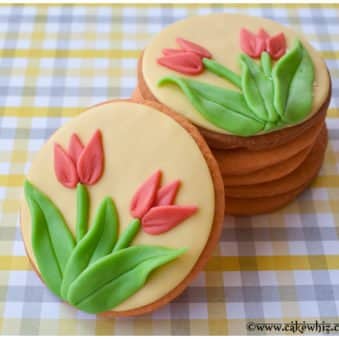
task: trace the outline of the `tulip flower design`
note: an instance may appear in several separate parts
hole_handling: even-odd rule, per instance
[[[178,72],[183,74],[190,75],[197,75],[203,72],[204,66],[202,60],[204,58],[212,58],[211,54],[208,50],[203,47],[188,40],[181,38],[177,38],[176,41],[180,47],[180,49],[176,49],[166,48],[162,50],[163,56],[157,59],[157,62],[161,65]]]
[[[181,48],[181,49],[185,51],[194,53],[201,57],[202,58],[212,58],[212,56],[210,52],[208,50],[201,46],[188,40],[181,38],[177,38],[176,41]]]
[[[257,34],[251,32],[244,28],[240,29],[240,45],[243,51],[249,56],[253,58],[258,58],[261,56],[262,52],[266,51],[275,61],[285,54],[286,50],[286,41],[285,37],[283,33],[279,33],[271,37],[264,29],[260,29]]]
[[[176,41],[180,48],[176,49],[170,48],[164,48],[162,51],[163,56],[157,59],[158,64],[183,74],[188,75],[197,75],[203,72],[205,68],[212,72],[225,77],[232,82],[234,82],[234,74],[225,68],[220,72],[220,65],[216,62],[212,60],[210,61],[207,59],[212,59],[212,55],[206,48],[191,41],[181,38],[177,38]],[[277,60],[285,54],[287,46],[285,36],[282,32],[271,37],[262,27],[256,35],[243,27],[240,31],[240,45],[242,50],[249,56],[256,59],[260,57],[263,52],[267,52],[273,60]]]
[[[103,172],[103,165],[104,161],[101,132],[98,129],[93,135],[87,145],[84,147],[78,136],[74,134],[71,136],[69,144],[68,151],[66,151],[58,144],[54,144],[54,168],[56,176],[59,182],[68,188],[75,188],[78,183],[81,183],[91,185],[95,184],[100,178]]]
[[[251,136],[263,131],[270,131],[288,124],[296,124],[308,115],[312,106],[312,93],[314,74],[314,69],[310,55],[301,42],[297,40],[294,47],[287,52],[287,44],[285,36],[282,32],[272,36],[261,27],[256,34],[243,27],[239,33],[240,41],[240,46],[243,52],[239,56],[239,62],[241,69],[241,74],[236,73],[212,58],[211,54],[203,47],[185,39],[178,38],[177,42],[181,49],[172,49],[166,48],[162,50],[164,56],[158,59],[158,63],[186,75],[196,75],[205,70],[231,83],[235,90],[214,85],[195,80],[189,77],[179,77],[171,74],[162,78],[158,82],[158,86],[173,84],[178,86],[196,110],[210,123],[230,133],[244,137]],[[287,90],[291,85],[295,88],[297,83],[299,93],[306,93],[306,96],[301,96],[294,90]],[[258,63],[256,59],[260,59]]]
[[[276,35],[271,37],[267,40],[266,41],[266,50],[274,60],[278,60],[280,58],[285,54],[286,50],[286,41],[285,37],[283,33],[280,33]]]
[[[160,188],[161,171],[157,171],[139,187],[131,202],[131,213],[134,218],[121,232],[118,212],[113,199],[109,196],[105,196],[97,207],[94,216],[90,219],[91,198],[86,185],[94,185],[101,177],[103,172],[104,156],[101,132],[97,129],[85,147],[76,133],[71,136],[67,151],[58,144],[54,144],[54,162],[55,174],[59,182],[67,188],[76,188],[76,208],[74,236],[67,225],[62,213],[52,200],[26,179],[25,186],[25,194],[31,214],[32,222],[32,247],[42,278],[53,293],[69,303],[84,311],[91,313],[100,313],[113,308],[134,294],[146,284],[148,277],[153,271],[177,258],[186,252],[186,248],[168,248],[164,246],[133,244],[135,238],[142,227],[145,232],[154,235],[166,232],[179,224],[197,211],[197,206],[178,206],[173,204],[180,185],[178,179]]]
[[[132,216],[140,220],[144,231],[149,234],[155,235],[167,232],[192,215],[197,211],[197,207],[190,205],[174,205],[174,201],[180,186],[180,181],[176,180],[164,186],[160,187],[161,175],[161,171],[158,170],[145,181],[138,189],[131,200],[130,211]]]

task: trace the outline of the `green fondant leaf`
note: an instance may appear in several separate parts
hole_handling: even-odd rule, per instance
[[[229,81],[236,86],[236,87],[241,88],[241,77],[235,73],[224,66],[215,61],[211,59],[205,58],[203,58],[203,63],[206,69],[207,69],[213,73]]]
[[[186,82],[190,89],[200,96],[208,100],[216,102],[216,103],[226,107],[231,110],[239,114],[252,118],[260,122],[263,121],[256,117],[253,113],[248,107],[243,95],[241,93],[212,85],[194,80],[186,79],[184,81]]]
[[[69,259],[65,271],[61,291],[63,297],[67,300],[67,293],[70,285],[86,267],[92,264],[102,257],[111,252],[116,242],[118,233],[118,218],[114,203],[110,197],[105,197],[101,203],[96,214],[93,225],[82,239],[77,244]]]
[[[159,267],[173,260],[183,253],[186,249],[170,249],[161,247],[140,245],[127,248],[113,253],[99,260],[88,268],[71,284],[68,295],[68,301],[81,310],[91,313],[97,313],[109,310],[118,305],[143,287],[150,273]]]
[[[86,233],[87,231],[88,226],[89,210],[89,199],[88,192],[86,186],[83,185],[79,183],[77,186],[77,206],[76,227],[76,239],[78,243]]]
[[[140,228],[140,221],[139,219],[135,219],[131,221],[131,222],[120,236],[113,249],[113,252],[123,249],[127,247],[131,244],[134,239]]]
[[[242,87],[243,93],[247,103],[250,108],[257,116],[266,121],[275,122],[278,120],[279,116],[276,111],[273,102],[274,96],[273,87],[273,83],[270,78],[266,76],[260,68],[258,64],[245,54],[240,55],[240,60],[242,67]]]
[[[60,288],[66,264],[74,247],[74,240],[71,233],[68,228],[61,213],[51,200],[28,181],[27,179],[24,184],[25,196],[30,210],[32,223],[32,246],[34,255],[40,272],[43,279],[52,292],[60,297]]]
[[[265,125],[265,126],[264,130],[267,131],[275,129],[277,125],[277,123],[267,122]]]
[[[312,97],[313,93],[312,89],[314,77],[314,69],[313,64],[308,52],[299,41],[297,41],[294,48],[284,55],[276,64],[273,69],[272,75],[274,84],[274,104],[276,109],[286,123],[296,123],[303,119],[310,111],[312,106]]]
[[[266,77],[271,77],[272,69],[272,63],[270,55],[266,52],[263,52],[261,55],[261,66],[264,73]]]
[[[158,84],[163,85],[171,83],[177,84],[190,101],[197,111],[201,113],[207,120],[216,126],[235,134],[242,136],[247,136],[255,134],[264,128],[264,122],[254,116],[248,107],[241,93],[225,89],[200,82],[172,76],[161,78]]]

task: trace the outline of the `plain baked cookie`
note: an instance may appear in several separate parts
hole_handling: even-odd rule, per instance
[[[276,164],[286,160],[290,159],[297,154],[302,151],[312,147],[316,139],[325,124],[322,121],[321,123],[310,128],[304,133],[290,142],[272,149],[257,151],[253,151],[245,149],[225,150],[213,150],[213,153],[221,169],[222,174],[227,175],[238,175],[249,174]]]
[[[181,117],[161,109],[157,104],[127,100],[117,100],[103,103],[90,108],[58,129],[36,155],[25,182],[25,195],[21,207],[21,228],[27,254],[35,270],[50,290],[64,301],[85,312],[114,316],[130,316],[150,312],[169,302],[182,292],[207,261],[219,238],[224,216],[224,196],[223,181],[216,162],[205,142],[195,127]]]
[[[251,199],[241,199],[235,198],[225,197],[226,202],[225,209],[225,214],[236,216],[249,216],[254,215],[265,214],[270,213],[287,205],[290,203],[311,184],[312,180],[307,184],[294,191],[272,197],[267,197]]]
[[[240,175],[223,175],[224,186],[239,186],[250,185],[272,181],[283,177],[287,175],[297,168],[305,159],[312,149],[312,147],[308,147],[295,155],[288,159],[268,167],[252,172],[248,174]]]
[[[323,162],[325,152],[327,144],[327,130],[324,126],[321,132],[313,146],[311,152],[301,164],[293,171],[282,177],[272,181],[248,185],[235,186],[225,186],[225,192],[226,196],[236,198],[255,198],[272,197],[293,191],[304,186],[314,178],[318,172]]]
[[[306,173],[299,172],[300,177],[298,183],[301,186],[284,193],[277,192],[279,193],[271,197],[268,193],[267,186],[259,187],[256,193],[253,194],[257,197],[249,197],[254,192],[252,189],[251,193],[246,192],[246,198],[237,198],[226,195],[225,198],[226,203],[225,208],[225,214],[228,214],[236,216],[247,216],[273,212],[274,211],[283,207],[290,203],[309,186],[311,185],[313,181],[317,176],[322,164],[328,140],[326,127],[325,127],[319,136],[313,150],[313,154],[310,154],[308,165],[304,165],[305,167]],[[293,176],[286,179],[290,183],[294,180]],[[314,162],[312,165],[310,162],[310,158],[313,158]],[[256,194],[262,189],[262,194]],[[280,186],[274,185],[275,190]],[[304,180],[303,184],[300,183]]]

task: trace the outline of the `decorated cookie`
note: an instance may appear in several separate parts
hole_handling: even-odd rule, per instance
[[[331,82],[326,65],[304,36],[280,24],[264,18],[233,14],[219,13],[210,15],[190,17],[170,25],[154,36],[145,49],[138,62],[138,86],[133,94],[135,98],[149,100],[184,116],[199,128],[216,158],[222,174],[225,187],[226,213],[233,215],[248,215],[273,211],[290,202],[309,185],[321,166],[325,152],[327,138],[326,134],[325,119],[331,96]]]
[[[215,14],[211,15],[191,17],[168,26],[153,38],[145,50],[139,64],[138,79],[138,95],[157,102],[181,114],[198,126],[211,146],[223,149],[235,147],[246,147],[256,149],[278,146],[291,140],[313,124],[313,118],[319,114],[324,116],[327,108],[330,94],[330,80],[325,63],[303,36],[275,22],[263,18],[229,14]]]
[[[224,194],[222,178],[217,165],[209,149],[197,130],[184,119],[163,109],[158,104],[122,100],[107,102],[90,108],[57,130],[37,154],[24,183],[24,197],[21,208],[21,227],[26,250],[33,267],[51,292],[67,303],[84,312],[114,316],[125,316],[141,314],[152,311],[165,304],[181,293],[206,262],[215,246],[220,234],[224,212]]]

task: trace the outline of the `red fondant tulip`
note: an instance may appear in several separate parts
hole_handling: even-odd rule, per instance
[[[56,144],[54,146],[54,168],[57,179],[61,183],[66,187],[70,188],[74,188],[77,184],[79,179],[77,173],[76,168],[70,156],[64,151],[60,145]]]
[[[286,51],[286,43],[285,34],[281,33],[271,37],[263,28],[259,29],[257,35],[243,28],[242,28],[240,32],[240,45],[243,51],[248,55],[254,58],[259,58],[262,52],[267,51],[273,59],[278,60]]]
[[[197,206],[182,206],[170,205],[168,206],[161,206],[153,207],[142,219],[143,230],[147,233],[154,235],[160,234],[168,231],[192,215],[197,211]]]
[[[157,59],[157,62],[161,65],[178,72],[188,75],[195,75],[200,74],[203,70],[203,65],[200,57],[194,53],[190,52],[183,51],[180,53],[166,55]]]
[[[180,49],[165,48],[162,50],[162,54],[165,56],[180,54],[184,51]]]
[[[92,185],[96,183],[100,178],[102,174],[103,170],[104,159],[101,134],[100,131],[96,131],[92,137],[89,142],[85,147],[79,157],[77,161],[77,170],[79,177],[80,181],[85,184]]]
[[[180,181],[176,180],[160,188],[161,172],[158,170],[143,183],[138,189],[134,195],[131,202],[130,209],[132,216],[141,220],[142,227],[146,233],[153,234],[160,234],[165,232],[176,226],[197,211],[197,206],[182,206],[174,205],[174,201],[180,186]]]
[[[208,50],[201,46],[188,40],[181,38],[177,38],[176,40],[178,44],[181,48],[182,50],[194,53],[201,57],[202,58],[212,58],[212,56],[210,52]]]
[[[156,198],[157,191],[160,183],[161,176],[161,172],[158,170],[141,185],[136,192],[133,197],[130,206],[130,210],[133,217],[141,219],[153,205]]]
[[[98,129],[93,135],[88,144],[84,147],[79,137],[75,134],[72,135],[69,143],[68,152],[65,151],[60,145],[56,144],[54,148],[54,166],[56,177],[60,183],[69,188],[74,188],[79,183],[90,185],[95,184],[100,178],[103,172],[104,158],[101,134]]]
[[[285,54],[286,50],[286,41],[285,37],[283,33],[280,33],[274,36],[273,36],[266,40],[266,49],[272,58],[276,60],[280,58],[281,56]]]
[[[258,36],[243,28],[242,28],[240,32],[240,45],[243,51],[248,55],[254,58],[259,58],[261,54],[265,49],[265,41],[263,38],[259,37]]]
[[[76,134],[72,134],[69,144],[68,151],[69,155],[75,164],[78,160],[78,159],[84,148],[84,147],[81,141],[77,135]]]
[[[188,40],[181,38],[177,38],[176,40],[181,49],[165,48],[162,51],[163,56],[157,59],[157,62],[161,65],[178,72],[183,74],[190,75],[195,75],[199,74],[204,70],[204,66],[202,62],[202,58],[211,58],[212,56],[208,50],[201,46]]]
[[[257,37],[258,37],[264,40],[265,41],[271,37],[269,35],[264,29],[260,28],[258,32]]]
[[[160,188],[157,193],[155,201],[155,205],[157,206],[168,205],[172,205],[174,201],[180,186],[180,181],[176,180]]]

